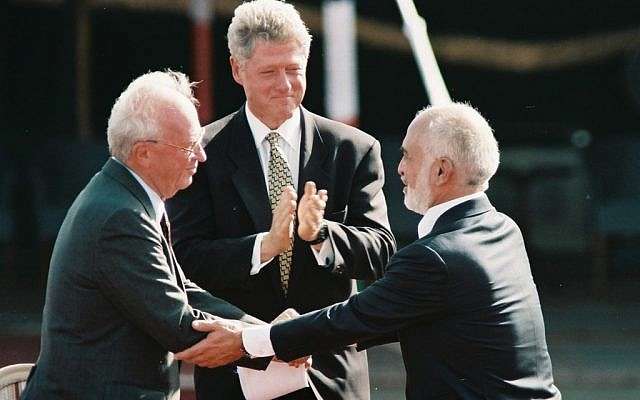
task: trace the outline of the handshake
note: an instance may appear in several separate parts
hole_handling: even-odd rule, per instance
[[[312,242],[317,239],[324,221],[324,213],[328,196],[326,190],[317,190],[315,182],[307,181],[304,187],[304,194],[298,203],[296,191],[290,186],[285,188],[273,213],[271,228],[262,239],[260,254],[261,262],[266,262],[284,252],[291,246],[296,218],[297,218],[297,234],[303,241]],[[269,342],[267,352],[263,354],[249,354],[244,347],[242,329],[251,326],[239,321],[217,318],[209,321],[199,320],[192,323],[194,330],[207,333],[206,337],[191,347],[176,354],[177,359],[195,364],[199,366],[212,368],[232,363],[240,360],[239,365],[253,365],[247,359],[257,357],[270,362],[272,356],[274,361],[283,362],[274,357],[274,353]],[[271,324],[296,318],[299,314],[294,309],[287,309],[274,319]],[[307,368],[312,364],[309,356],[287,362],[294,367],[303,366]],[[316,252],[320,250],[322,243],[312,244]],[[268,341],[266,336],[260,343]]]
[[[242,336],[243,328],[254,326],[235,320],[217,318],[213,320],[197,320],[192,323],[193,330],[208,333],[206,337],[191,347],[175,354],[176,359],[194,364],[203,367],[213,368],[229,364],[245,358],[254,358],[245,349]],[[293,319],[300,315],[292,308],[285,310],[270,323],[272,324]],[[302,366],[309,368],[312,362],[310,355],[288,362],[290,366],[297,367]],[[272,360],[278,362],[284,362],[273,356]]]

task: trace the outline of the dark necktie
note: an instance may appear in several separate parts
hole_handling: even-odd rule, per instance
[[[172,245],[171,236],[171,228],[169,220],[166,212],[164,212],[160,224],[162,231],[163,234],[171,250]]]
[[[277,132],[271,132],[267,135],[267,139],[270,145],[270,157],[268,165],[269,198],[272,211],[276,209],[284,188],[287,186],[293,186],[293,182],[291,172],[283,156],[278,147],[278,140],[280,136]],[[283,290],[286,296],[288,289],[289,277],[292,261],[292,254],[293,238],[288,249],[277,257],[280,271],[280,279]]]
[[[177,283],[184,291],[184,276],[180,269],[172,247],[171,230],[171,226],[166,212],[164,212],[160,224],[163,235],[168,245],[168,262],[172,272],[174,275]]]

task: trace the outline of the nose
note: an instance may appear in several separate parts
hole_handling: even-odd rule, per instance
[[[288,92],[291,88],[292,86],[287,75],[286,71],[282,70],[284,71],[279,72],[276,79],[277,79],[276,85],[277,89],[282,90],[280,91]]]
[[[404,156],[400,161],[398,165],[397,170],[398,174],[402,177],[404,174]]]
[[[194,155],[199,162],[203,162],[206,161],[207,157],[203,147],[201,143],[198,143],[195,150]]]

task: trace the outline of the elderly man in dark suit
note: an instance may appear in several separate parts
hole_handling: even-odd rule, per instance
[[[198,330],[210,331],[210,340],[226,339],[229,351],[236,352],[242,346],[253,356],[275,355],[285,360],[355,342],[365,346],[389,335],[400,342],[407,374],[406,395],[408,399],[561,399],[560,393],[554,385],[541,308],[520,229],[511,219],[495,210],[484,193],[499,164],[498,147],[490,127],[481,115],[469,105],[452,104],[429,108],[419,113],[410,125],[402,147],[403,155],[398,171],[405,186],[405,206],[424,215],[418,227],[418,240],[397,252],[391,259],[384,277],[348,300],[284,323],[232,332],[216,323],[194,323]],[[216,359],[197,355],[199,344],[176,357],[209,366],[218,364]]]
[[[182,350],[203,339],[205,335],[190,328],[193,321],[212,318],[212,314],[255,323],[261,322],[232,305],[211,295],[186,279],[171,249],[171,238],[162,226],[165,219],[164,201],[189,185],[199,163],[206,159],[201,143],[202,129],[199,125],[190,83],[184,74],[169,71],[148,73],[133,81],[118,99],[112,109],[107,132],[111,158],[74,201],[60,229],[51,260],[43,318],[41,351],[22,398],[26,400],[39,399],[89,400],[94,399],[179,399],[178,363],[172,353]],[[215,347],[207,346],[208,351],[216,351]]]
[[[395,241],[390,231],[383,192],[384,176],[379,142],[364,132],[310,112],[301,106],[306,87],[306,70],[311,38],[297,11],[291,5],[275,0],[256,0],[238,6],[228,31],[231,68],[235,81],[243,87],[247,102],[238,111],[206,127],[204,143],[208,160],[195,176],[193,185],[173,198],[168,207],[172,223],[176,254],[188,277],[202,286],[259,318],[270,321],[289,306],[303,313],[346,299],[357,292],[355,279],[376,280],[395,249]],[[366,354],[347,345],[315,354],[309,374],[312,382],[324,399],[369,399],[369,382]],[[231,368],[195,369],[196,392],[199,399],[242,399],[238,377]],[[308,389],[287,398],[315,398]]]

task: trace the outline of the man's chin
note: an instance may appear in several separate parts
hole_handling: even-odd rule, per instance
[[[411,203],[408,199],[405,193],[404,204],[405,208],[411,211],[414,211]]]
[[[293,115],[293,109],[292,109],[289,107],[282,107],[277,113],[277,115],[279,115],[281,120],[285,121],[292,117]]]
[[[292,117],[294,112],[299,106],[300,105],[295,102],[290,100],[283,100],[285,101],[274,103],[277,104],[277,110],[273,110],[278,114],[284,117],[287,119]]]
[[[406,208],[410,211],[423,215],[425,213],[420,206],[409,199],[405,194],[404,204]]]
[[[181,190],[185,189],[189,186],[190,186],[193,180],[192,176],[188,176],[187,178],[183,179],[181,183],[178,187],[178,191]]]

